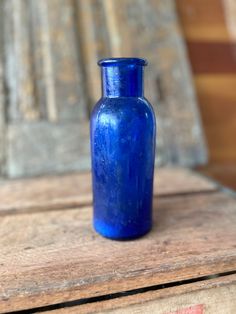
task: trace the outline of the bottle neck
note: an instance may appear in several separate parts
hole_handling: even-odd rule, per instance
[[[103,97],[143,97],[143,66],[134,64],[118,65],[102,66],[102,91]]]

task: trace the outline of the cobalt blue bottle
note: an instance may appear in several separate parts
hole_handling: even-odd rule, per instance
[[[150,104],[143,96],[143,67],[147,64],[146,60],[137,58],[111,58],[101,60],[97,63],[101,67],[102,77],[102,97],[94,107],[91,118],[91,147],[94,215],[93,220],[94,227],[97,232],[106,237],[119,240],[136,238],[146,234],[152,227],[152,201],[155,152],[155,117],[154,112]]]

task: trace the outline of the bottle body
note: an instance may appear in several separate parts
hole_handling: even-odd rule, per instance
[[[141,97],[123,97],[122,95],[118,97],[102,97],[94,108],[91,119],[91,146],[92,168],[93,192],[93,206],[94,210],[93,221],[94,227],[96,231],[106,237],[114,239],[129,239],[139,237],[146,233],[151,229],[152,221],[152,208],[153,178],[155,154],[155,117],[151,106],[145,98]]]

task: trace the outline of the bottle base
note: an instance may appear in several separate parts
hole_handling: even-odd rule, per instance
[[[134,240],[142,237],[151,231],[152,226],[149,224],[145,226],[144,226],[138,230],[134,230],[133,228],[127,228],[125,231],[117,230],[113,227],[108,226],[100,223],[94,223],[93,226],[95,231],[99,234],[106,238],[113,240],[122,241]]]

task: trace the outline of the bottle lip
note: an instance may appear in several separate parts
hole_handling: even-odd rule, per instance
[[[140,58],[129,57],[125,58],[105,58],[98,61],[97,64],[100,66],[106,67],[107,66],[116,66],[129,65],[133,65],[146,66],[148,63],[146,59]]]

